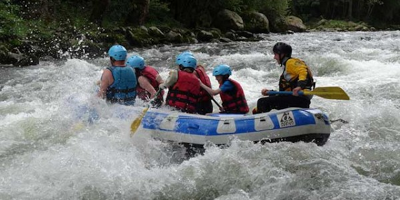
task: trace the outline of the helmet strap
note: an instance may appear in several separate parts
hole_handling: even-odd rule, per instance
[[[230,75],[223,75],[223,78],[222,76],[223,81],[224,81],[228,80]]]

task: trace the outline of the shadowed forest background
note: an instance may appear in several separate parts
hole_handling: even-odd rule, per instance
[[[269,22],[268,29],[264,31],[256,31],[246,28],[251,23],[245,22],[244,31],[268,33],[272,32],[283,33],[288,30],[285,21],[285,16],[295,16],[301,19],[309,30],[317,25],[331,28],[348,26],[349,21],[353,24],[363,24],[370,27],[375,27],[371,30],[388,30],[400,29],[400,0],[257,0],[120,0],[116,1],[106,0],[91,0],[87,1],[73,0],[4,0],[0,3],[0,63],[10,64],[22,59],[20,54],[31,52],[28,59],[30,64],[35,64],[38,57],[50,56],[54,58],[60,58],[58,50],[74,52],[76,48],[82,49],[82,40],[87,52],[100,52],[113,43],[120,43],[129,47],[153,45],[165,43],[165,41],[153,36],[150,40],[140,27],[149,27],[153,26],[165,33],[175,28],[181,30],[210,30],[217,28],[220,35],[230,30],[225,30],[216,24],[221,10],[229,10],[244,18],[254,12],[265,15]],[[192,43],[192,39],[181,38],[175,43],[184,42]],[[81,56],[82,52],[78,52],[76,56]],[[91,56],[100,56],[98,53]]]

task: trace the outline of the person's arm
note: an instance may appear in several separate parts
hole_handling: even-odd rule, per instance
[[[105,98],[107,89],[113,82],[114,81],[112,75],[111,71],[107,69],[106,68],[103,72],[100,82],[100,88],[98,93],[97,96],[101,98]]]
[[[265,88],[261,90],[261,94],[265,96],[268,96],[268,91],[271,91]]]
[[[297,87],[292,90],[294,96],[298,96],[298,93],[306,87],[307,81],[307,76],[309,71],[307,65],[303,62],[301,62],[293,60],[289,60],[287,64],[287,69],[288,73],[295,74],[297,74],[298,79],[297,83]]]
[[[171,70],[169,73],[169,74],[168,78],[163,82],[165,83],[160,84],[160,88],[164,89],[167,88],[168,88],[176,83],[178,79],[178,71],[176,70]]]
[[[153,86],[152,86],[147,78],[143,76],[139,76],[138,80],[139,86],[146,90],[146,91],[150,93],[150,99],[154,98],[154,97],[156,93],[156,91]]]
[[[156,81],[160,84],[164,83],[164,81],[160,75],[158,74],[156,78]]]
[[[199,80],[200,84],[201,87],[205,90],[211,95],[213,96],[218,94],[222,91],[221,90],[220,88],[213,90],[215,89],[212,89],[204,84]]]
[[[291,93],[295,96],[299,96],[299,93],[302,89],[302,87],[297,87],[292,90],[293,93]]]

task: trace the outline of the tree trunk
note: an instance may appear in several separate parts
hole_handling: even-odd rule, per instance
[[[355,12],[357,20],[361,20],[363,15],[362,11],[363,11],[364,4],[364,0],[358,0],[356,14]]]
[[[90,21],[94,22],[95,23],[100,25],[101,24],[104,17],[104,14],[107,8],[110,3],[110,0],[92,0],[92,8],[93,6],[90,17]]]
[[[139,26],[144,25],[149,12],[149,10],[150,0],[131,0],[131,5],[132,9],[129,13],[126,19],[126,24],[131,25]]]
[[[352,20],[353,16],[352,18],[352,11],[353,13],[352,9],[353,5],[353,0],[349,0],[348,15],[348,19],[351,20]]]

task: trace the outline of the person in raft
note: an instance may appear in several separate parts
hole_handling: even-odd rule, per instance
[[[310,90],[315,87],[315,83],[311,72],[309,67],[300,59],[291,57],[292,53],[292,47],[286,43],[278,42],[273,47],[274,58],[277,62],[282,68],[282,73],[279,80],[279,91],[292,91],[294,95],[268,95],[268,89],[262,89],[261,94],[269,97],[265,97],[258,99],[257,104],[257,109],[252,111],[255,113],[262,113],[271,111],[273,109],[282,109],[290,107],[294,107],[309,108],[311,101],[312,95],[299,95],[299,92],[306,89]]]
[[[136,74],[138,85],[136,89],[137,97],[141,99],[146,102],[154,98],[151,102],[153,107],[160,107],[164,101],[163,100],[164,90],[160,91],[156,97],[156,95],[158,90],[160,89],[159,86],[163,81],[162,77],[161,77],[156,69],[151,66],[145,64],[143,57],[136,55],[131,57],[127,60],[126,65],[133,68]]]
[[[198,101],[196,108],[196,113],[203,115],[207,113],[212,113],[213,109],[213,105],[211,101],[211,96],[205,90],[201,88]],[[206,72],[205,68],[201,65],[197,64],[197,65],[193,73],[199,78],[202,83],[211,88],[211,82],[209,77]],[[177,56],[176,60],[176,64],[179,65],[180,60],[189,55],[195,57],[192,55],[194,54],[189,51],[185,51],[183,52]]]
[[[246,114],[249,110],[249,108],[245,96],[244,92],[240,84],[236,81],[229,78],[232,73],[230,66],[222,64],[215,67],[213,71],[213,76],[215,76],[219,84],[219,89],[212,89],[204,84],[200,82],[200,86],[208,92],[209,94],[214,95],[220,94],[222,102],[222,106],[221,113]]]
[[[193,73],[197,65],[197,60],[193,56],[187,55],[179,61],[177,70],[171,70],[168,77],[164,83],[159,86],[163,89],[168,88],[168,91],[166,99],[166,105],[170,106],[177,110],[188,113],[196,113],[196,108],[200,92],[200,82],[197,77]]]
[[[101,77],[100,83],[100,87],[99,91],[97,95],[102,98],[106,98],[106,101],[112,103],[117,103],[125,105],[134,105],[136,96],[136,90],[137,82],[135,73],[131,67],[126,67],[125,62],[127,55],[127,51],[124,46],[118,45],[113,45],[108,52],[110,59],[110,66],[105,69]]]

